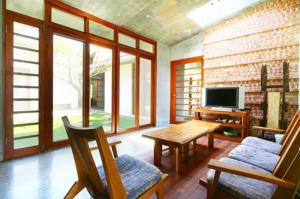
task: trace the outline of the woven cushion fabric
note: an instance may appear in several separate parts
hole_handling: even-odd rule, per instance
[[[277,188],[277,186],[273,184],[241,176],[237,175],[230,174],[222,171],[219,180],[218,188],[231,195],[236,198],[243,199],[270,199]],[[265,173],[271,175],[271,173],[258,167],[236,160],[228,158],[221,158],[220,161],[232,165],[256,170],[256,171]],[[207,178],[209,182],[213,181],[215,170],[210,169],[207,175]]]
[[[280,156],[258,149],[248,146],[243,145],[239,145],[239,146],[235,148],[230,152],[228,156],[229,158],[238,160],[259,167],[268,171],[271,172],[273,171],[276,165],[280,158]]]
[[[144,161],[140,160],[128,155],[122,155],[115,159],[121,178],[122,182],[129,199],[135,199],[141,195],[155,184],[161,179],[161,173],[159,169],[152,165]],[[97,167],[101,179],[106,190],[108,190],[107,183],[105,176],[104,170],[102,166]]]
[[[274,142],[270,141],[255,137],[247,137],[240,143],[243,145],[249,146],[257,149],[261,149],[268,152],[275,154],[279,154],[280,148],[281,150],[282,145],[279,144]]]

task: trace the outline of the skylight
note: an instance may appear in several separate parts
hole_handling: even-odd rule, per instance
[[[212,0],[200,7],[190,12],[187,16],[194,21],[203,28],[219,20],[234,14],[262,0]]]

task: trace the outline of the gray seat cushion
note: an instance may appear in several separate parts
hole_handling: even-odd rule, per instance
[[[150,188],[155,184],[161,179],[161,174],[160,170],[151,164],[147,162],[140,160],[128,155],[123,155],[116,158],[116,162],[121,178],[124,187],[128,197],[128,199],[134,199],[138,197]],[[102,166],[98,166],[98,171],[101,179],[106,190],[108,190],[107,183],[105,176],[104,170]]]
[[[225,192],[235,197],[241,199],[270,199],[277,188],[277,186],[273,184],[241,176],[231,174],[223,172],[221,172],[219,183],[218,187]],[[249,164],[236,160],[228,158],[221,158],[220,161],[226,163],[237,166],[242,167],[253,169],[259,172],[268,173],[266,174],[271,174],[271,173],[258,167]],[[215,171],[210,169],[207,178],[209,182],[213,181]]]
[[[280,148],[281,150],[282,145],[279,144],[274,142],[270,141],[255,137],[247,137],[240,143],[243,145],[249,146],[257,149],[261,149],[268,152],[275,154],[279,154]]]
[[[263,150],[254,148],[249,146],[241,145],[239,145],[239,146],[235,148],[229,153],[228,157],[234,159],[259,167],[272,173],[276,165],[280,158],[278,155],[267,152]]]

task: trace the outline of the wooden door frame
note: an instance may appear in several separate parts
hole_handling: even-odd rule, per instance
[[[41,152],[44,148],[45,133],[42,133],[45,128],[44,116],[45,110],[44,95],[43,97],[44,87],[43,81],[45,77],[43,69],[45,66],[45,62],[44,58],[45,54],[45,41],[44,32],[42,31],[43,23],[41,20],[36,19],[32,20],[32,18],[15,13],[14,12],[6,11],[5,14],[5,20],[3,24],[7,27],[7,31],[5,35],[4,48],[3,50],[4,54],[4,65],[3,69],[4,79],[4,105],[5,103],[4,110],[5,115],[4,120],[5,137],[4,154],[4,159],[14,158],[31,154]],[[14,149],[13,126],[13,23],[14,21],[24,24],[35,27],[39,29],[39,94],[39,145],[18,149]]]
[[[171,69],[170,88],[170,123],[172,124],[183,123],[181,122],[176,122],[176,102],[175,98],[176,88],[176,66],[181,64],[185,64],[197,62],[201,62],[201,87],[203,87],[203,73],[204,61],[203,56],[197,56],[195,57],[187,58],[171,61]]]
[[[89,111],[85,109],[89,105],[89,101],[88,90],[87,83],[90,82],[86,79],[89,74],[88,67],[89,69],[89,60],[87,60],[87,55],[90,51],[86,49],[86,45],[87,41],[85,37],[72,33],[64,31],[57,29],[49,28],[47,29],[47,46],[48,44],[47,52],[47,56],[48,64],[46,69],[47,79],[46,84],[47,82],[47,93],[45,97],[46,99],[46,104],[48,104],[46,114],[47,121],[46,136],[47,134],[46,144],[47,148],[52,147],[64,146],[64,145],[68,144],[68,140],[64,140],[54,141],[53,138],[54,133],[53,130],[53,83],[54,78],[53,67],[53,36],[56,35],[77,41],[79,41],[83,43],[83,82],[82,88],[83,90],[83,94],[82,98],[83,102],[82,106],[83,126],[87,126],[88,120],[86,118]]]

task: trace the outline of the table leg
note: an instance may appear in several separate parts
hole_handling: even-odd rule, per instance
[[[207,148],[209,149],[213,149],[214,147],[214,133],[212,132],[210,133],[208,133],[207,136],[207,142],[208,140]]]
[[[187,158],[188,157],[189,149],[189,144],[191,143],[189,143],[183,146],[183,150],[184,158]]]
[[[197,145],[196,140],[197,142],[196,138],[194,141],[193,139],[193,151],[196,152]]]
[[[182,171],[182,146],[178,146],[176,149],[176,171],[177,173],[181,173]]]
[[[154,165],[158,165],[157,166],[161,165],[162,149],[162,144],[160,142],[156,141],[155,140],[154,151]]]

